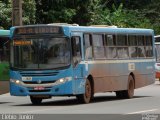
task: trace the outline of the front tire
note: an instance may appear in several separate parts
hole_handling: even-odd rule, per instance
[[[30,96],[30,99],[33,105],[40,105],[42,101],[42,98],[38,98],[36,97]]]
[[[85,88],[85,92],[86,93],[82,94],[76,96],[79,102],[81,103],[85,103],[86,104],[90,102],[93,97],[93,93],[92,90],[93,92],[90,81],[87,79],[86,81]]]

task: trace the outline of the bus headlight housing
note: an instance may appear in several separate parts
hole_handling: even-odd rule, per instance
[[[56,81],[55,83],[56,85],[65,83],[66,82],[72,80],[72,78],[70,77],[64,77],[66,78],[62,78]]]
[[[21,81],[19,80],[14,79],[10,79],[10,82],[17,84],[21,84]]]
[[[63,83],[67,80],[64,78],[63,78],[59,79],[60,84],[61,83]]]

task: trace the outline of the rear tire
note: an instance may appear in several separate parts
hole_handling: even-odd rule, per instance
[[[135,89],[134,81],[133,77],[130,75],[129,74],[128,81],[128,89],[123,91],[123,94],[124,98],[129,99],[133,97],[134,95],[134,87]]]
[[[42,98],[38,98],[36,97],[30,96],[30,99],[33,105],[40,105],[42,101]]]
[[[117,91],[116,90],[116,94],[117,98],[125,99],[129,99],[133,97],[134,95],[134,87],[135,89],[134,80],[133,78],[130,74],[128,78],[128,83],[127,90]]]
[[[85,92],[86,93],[82,94],[76,96],[79,102],[81,103],[85,103],[86,104],[90,102],[93,97],[93,91],[92,93],[93,90],[91,86],[91,84],[89,80],[87,78],[85,86]]]

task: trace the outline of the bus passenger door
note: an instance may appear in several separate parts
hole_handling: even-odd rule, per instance
[[[84,92],[84,83],[85,85],[84,76],[84,72],[83,68],[84,68],[82,64],[81,65],[82,57],[82,41],[81,36],[72,36],[71,38],[72,54],[72,58],[73,74],[73,80],[74,78],[73,85],[73,90],[75,94],[79,94]]]

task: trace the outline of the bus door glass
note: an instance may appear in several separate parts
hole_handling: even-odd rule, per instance
[[[74,68],[81,60],[81,44],[80,37],[72,37],[71,41],[72,47],[72,54],[73,64]]]
[[[83,66],[79,64],[81,62],[82,58],[82,53],[81,49],[82,51],[81,46],[82,46],[81,43],[81,37],[79,36],[73,36],[71,39],[72,53],[73,73],[73,78],[75,79],[73,85],[74,85],[73,87],[75,92],[78,93],[83,92],[81,91],[82,85],[83,83],[80,82],[84,81],[83,82],[85,81],[83,80],[82,79],[84,75],[83,76],[84,69],[83,69],[84,67]]]

